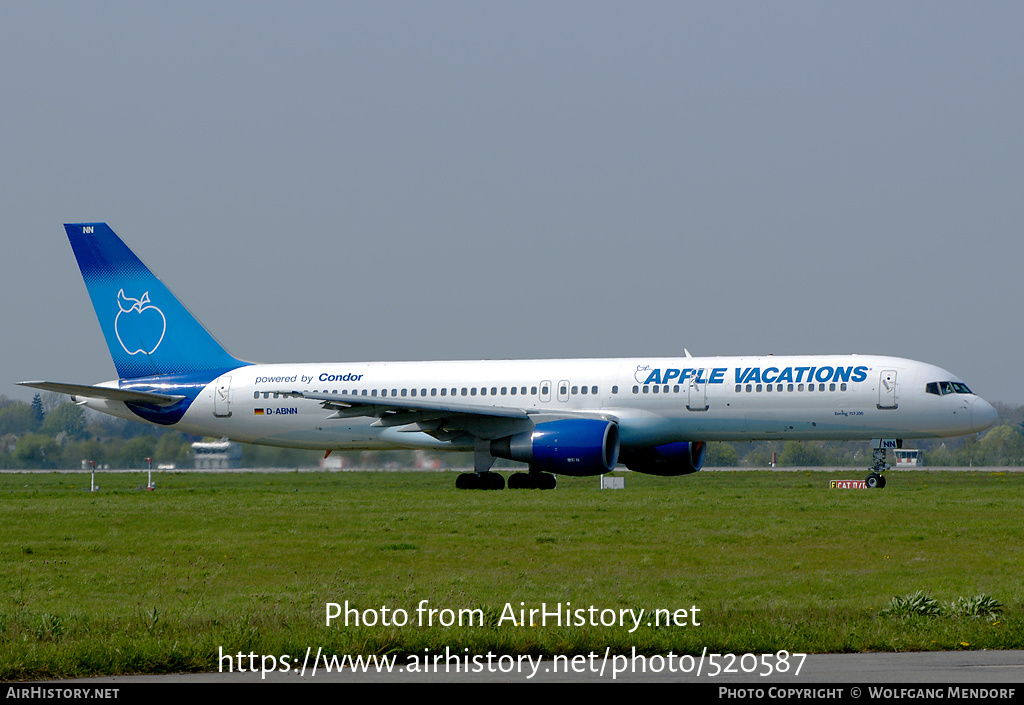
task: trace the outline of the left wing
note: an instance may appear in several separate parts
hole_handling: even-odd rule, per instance
[[[316,392],[287,391],[282,393],[288,396],[319,401],[323,408],[335,411],[329,418],[372,417],[377,419],[371,425],[378,427],[397,427],[398,432],[422,432],[441,440],[448,440],[467,435],[480,439],[495,439],[533,430],[536,423],[557,418],[599,418],[617,422],[616,417],[592,412],[567,412],[560,410],[527,410],[522,408],[478,405],[416,399],[331,394]]]

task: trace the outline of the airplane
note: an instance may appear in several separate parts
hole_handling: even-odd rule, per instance
[[[399,449],[473,452],[474,470],[456,477],[458,489],[505,489],[504,476],[492,470],[496,457],[526,463],[529,471],[510,474],[509,489],[554,489],[557,475],[594,476],[610,472],[620,464],[635,472],[664,476],[688,475],[702,469],[709,441],[793,440],[871,440],[873,459],[865,484],[873,489],[885,487],[886,450],[901,447],[903,440],[967,435],[988,429],[998,421],[997,411],[957,377],[939,367],[908,359],[869,355],[824,355],[713,357],[656,358],[255,364],[231,356],[106,224],[98,222],[64,225],[119,377],[94,386],[30,380],[24,386],[67,394],[88,408],[122,418],[140,420],[189,433],[250,443],[325,451]]]

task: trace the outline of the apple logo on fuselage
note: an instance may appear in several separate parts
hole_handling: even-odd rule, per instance
[[[638,365],[636,371],[634,375],[634,379],[640,384],[645,384],[647,379],[649,378],[651,368],[650,365]]]
[[[120,343],[128,354],[133,355],[141,353],[151,354],[160,346],[166,330],[166,318],[160,309],[150,304],[149,291],[145,292],[139,299],[127,297],[122,288],[118,294],[119,312],[115,320],[115,332]]]

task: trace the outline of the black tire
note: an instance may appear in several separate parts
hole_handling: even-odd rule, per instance
[[[518,472],[510,475],[507,482],[508,489],[529,489],[531,486],[529,473]]]
[[[461,473],[456,480],[456,488],[462,490],[479,489],[480,486],[475,473]]]
[[[868,475],[865,481],[866,487],[873,489],[878,488],[885,485],[880,475],[873,473]]]

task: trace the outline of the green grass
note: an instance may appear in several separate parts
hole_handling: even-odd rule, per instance
[[[98,474],[99,493],[87,493],[88,475],[56,474],[0,475],[0,680],[103,674],[217,669],[217,653],[301,654],[309,647],[337,653],[414,653],[449,647],[470,652],[584,654],[593,649],[646,653],[825,651],[1024,648],[1021,510],[1024,473],[895,473],[882,491],[831,490],[835,472],[712,472],[677,479],[627,475],[625,491],[597,491],[598,479],[560,478],[557,491],[457,492],[451,473],[157,474],[157,492],[140,490],[145,475]],[[617,627],[495,624],[508,602],[517,611],[522,601],[527,609],[561,603],[584,609],[699,609],[700,627]],[[404,627],[325,625],[325,603],[347,601],[361,610],[406,609],[412,619]],[[437,609],[479,608],[489,617],[486,626],[417,627],[415,609],[422,599]],[[935,615],[887,609],[898,596],[929,597],[943,606]]]

